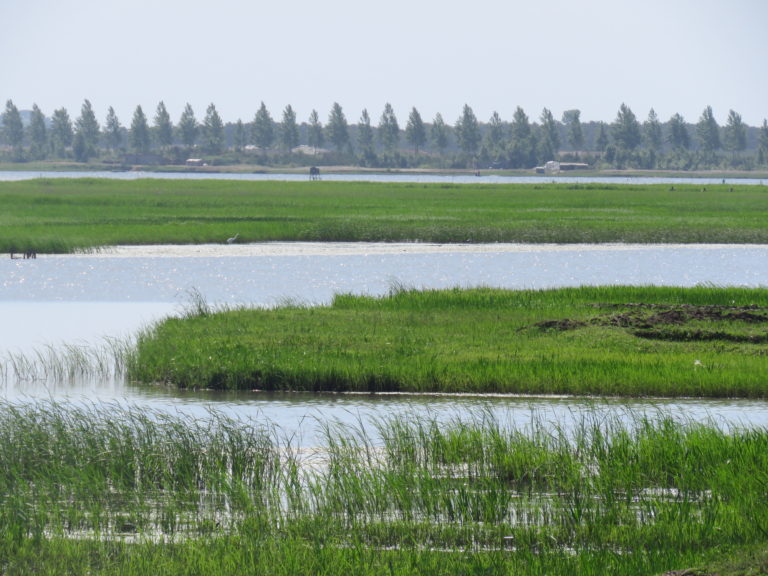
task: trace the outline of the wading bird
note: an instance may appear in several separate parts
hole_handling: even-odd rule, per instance
[[[225,241],[229,244],[235,243],[237,240],[239,236],[239,233],[236,233],[235,236],[229,238]]]

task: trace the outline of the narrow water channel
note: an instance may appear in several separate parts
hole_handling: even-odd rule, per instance
[[[588,184],[592,183],[607,184],[683,184],[706,185],[726,184],[733,185],[767,185],[768,181],[756,178],[730,178],[661,176],[642,177],[634,176],[584,176],[562,173],[558,175],[520,175],[508,176],[495,174],[491,171],[482,170],[478,173],[473,172],[455,173],[422,173],[418,172],[388,173],[363,172],[337,173],[322,171],[321,179],[331,181],[356,181],[402,183],[433,183],[480,184],[539,184],[543,182],[555,182],[565,184]],[[132,170],[116,171],[75,171],[67,172],[45,171],[0,171],[0,181],[17,181],[41,178],[103,178],[120,180],[153,179],[198,180],[282,181],[306,181],[308,177],[308,170],[291,173],[176,172],[145,172]]]

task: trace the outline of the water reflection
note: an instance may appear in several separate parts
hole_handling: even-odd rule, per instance
[[[58,349],[64,346],[99,346],[109,339],[128,340],[140,330],[149,326],[159,319],[177,313],[179,308],[176,304],[166,302],[57,302],[28,301],[0,301],[0,316],[2,323],[0,329],[0,357],[4,353],[16,354],[49,348]]]

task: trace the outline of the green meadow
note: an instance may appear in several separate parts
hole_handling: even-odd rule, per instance
[[[63,253],[114,245],[221,243],[238,232],[242,242],[285,241],[423,242],[624,243],[768,243],[768,187],[719,185],[709,187],[678,185],[579,185],[547,183],[516,185],[478,184],[474,185],[343,182],[248,182],[244,181],[139,179],[130,181],[62,178],[0,183],[0,252]]]
[[[701,287],[587,287],[543,290],[506,290],[489,288],[434,290],[393,289],[387,297],[337,295],[328,306],[283,305],[273,309],[212,310],[201,301],[184,317],[166,319],[142,333],[126,361],[131,380],[190,388],[378,392],[382,391],[559,394],[637,396],[768,397],[768,289]]]
[[[626,419],[588,413],[568,431],[538,417],[526,428],[509,427],[481,411],[447,424],[409,413],[377,422],[373,431],[323,424],[319,446],[304,447],[264,422],[232,419],[214,412],[200,419],[122,405],[93,406],[39,402],[1,405],[0,414],[0,570],[4,574],[209,574],[327,575],[432,574],[653,574],[702,566],[756,566],[766,558],[768,435],[765,430],[723,430],[713,423],[689,421],[663,414]]]

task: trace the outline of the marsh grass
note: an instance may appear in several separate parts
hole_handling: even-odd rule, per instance
[[[571,430],[537,419],[523,429],[481,411],[445,424],[411,413],[380,420],[374,430],[329,423],[323,427],[323,442],[310,451],[281,436],[269,422],[233,419],[215,412],[198,419],[121,405],[77,406],[44,402],[24,405],[4,404],[0,415],[0,564],[5,572],[52,570],[62,562],[106,573],[141,573],[149,567],[173,574],[201,566],[212,575],[251,572],[285,574],[316,572],[365,574],[481,571],[522,573],[655,573],[712,557],[714,551],[764,544],[768,538],[768,435],[764,429],[723,431],[713,422],[695,422],[667,415],[607,417],[589,413]]]
[[[222,243],[238,231],[241,242],[306,241],[394,242],[398,241],[491,243],[496,242],[541,243],[768,243],[768,194],[763,186],[710,186],[705,191],[696,186],[669,186],[537,184],[515,185],[481,184],[456,185],[347,182],[262,182],[163,180],[120,181],[89,179],[44,179],[0,183],[0,252],[64,253],[114,245]]]
[[[163,382],[182,387],[203,388],[332,391],[497,392],[622,395],[764,397],[767,392],[768,293],[765,289],[649,287],[590,287],[544,290],[455,289],[418,291],[395,285],[385,297],[337,295],[329,306],[284,305],[273,309],[239,309],[167,319],[139,335],[135,349],[126,359],[130,379],[146,382]]]
[[[25,352],[16,352],[8,351],[0,359],[0,381],[20,383],[29,382],[42,382],[57,383],[70,382],[84,378],[92,378],[110,380],[116,378],[124,378],[127,369],[126,364],[129,357],[133,352],[135,344],[131,338],[116,338],[104,337],[100,343],[92,344],[72,344],[48,345]]]

